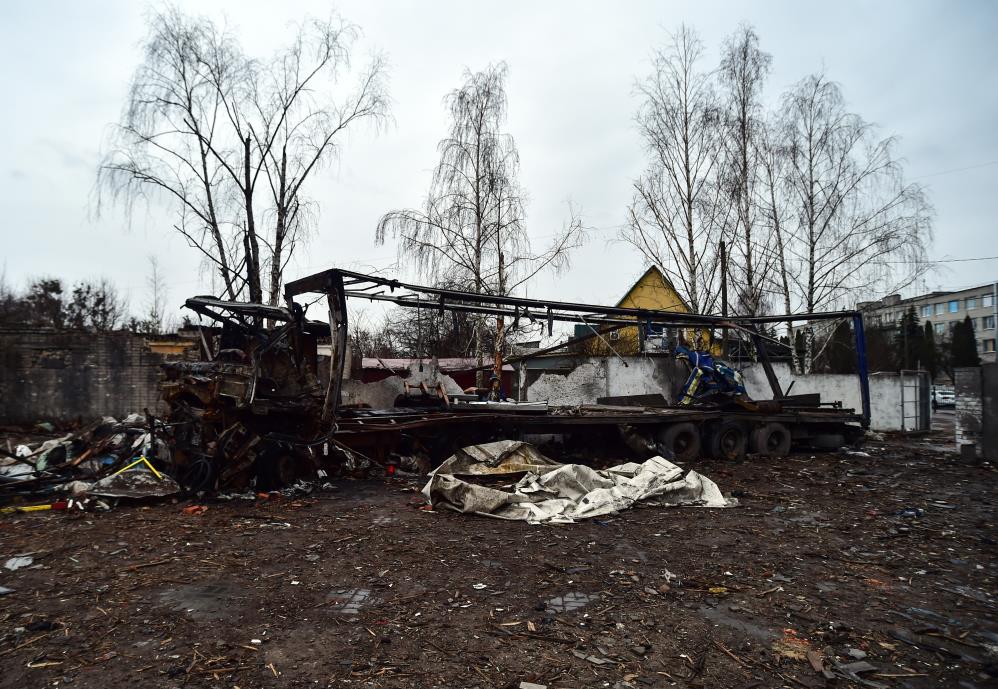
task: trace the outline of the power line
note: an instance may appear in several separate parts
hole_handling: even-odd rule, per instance
[[[995,160],[973,165],[936,172],[918,176],[911,178],[912,179],[921,179],[967,171],[995,165],[998,165],[998,160]]]

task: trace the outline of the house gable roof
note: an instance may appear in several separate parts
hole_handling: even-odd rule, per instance
[[[646,284],[646,279],[650,276],[654,279],[660,282],[663,287],[671,292],[679,299],[679,303],[673,306],[681,306],[683,312],[691,312],[690,308],[673,284],[656,265],[652,265],[638,278],[616,304],[617,307],[621,307],[642,285]]]

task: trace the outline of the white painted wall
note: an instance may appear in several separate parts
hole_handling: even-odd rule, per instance
[[[823,402],[841,401],[844,407],[853,409],[860,414],[862,410],[862,401],[858,376],[849,374],[820,374],[796,375],[792,373],[789,364],[778,362],[772,366],[784,391],[794,382],[790,395],[820,393]],[[879,431],[902,431],[901,394],[900,375],[878,373],[870,376],[871,417],[871,429]],[[750,396],[759,399],[769,399],[773,395],[761,364],[755,364],[742,370],[746,389]]]
[[[575,406],[583,404],[594,404],[597,398],[604,397],[656,393],[662,393],[668,402],[674,402],[675,395],[686,376],[681,364],[672,359],[644,357],[626,357],[626,363],[617,357],[604,358],[590,357],[585,359],[569,374],[543,373],[527,390],[527,401],[546,401],[558,405]]]
[[[626,367],[619,359],[590,357],[582,360],[579,366],[567,375],[544,373],[527,389],[527,401],[546,401],[555,405],[577,406],[583,404],[594,404],[599,397],[660,393],[671,403],[686,377],[685,367],[677,361],[662,358],[628,357]],[[862,404],[858,378],[854,375],[830,374],[793,375],[788,364],[778,363],[773,366],[784,391],[796,380],[790,394],[820,393],[823,401],[841,401],[844,407],[861,412]],[[871,411],[871,428],[880,431],[901,430],[901,383],[898,374],[875,374],[870,377]],[[757,399],[771,399],[772,394],[762,366],[755,364],[742,371],[748,394]]]

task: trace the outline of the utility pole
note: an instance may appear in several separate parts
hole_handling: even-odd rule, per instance
[[[505,336],[504,317],[501,315],[497,315],[497,325],[494,358],[494,374],[500,381],[501,387],[503,362],[503,349]],[[498,252],[498,273],[499,294],[505,297],[504,262],[504,255],[500,244]]]

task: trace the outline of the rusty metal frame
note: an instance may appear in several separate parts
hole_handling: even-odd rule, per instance
[[[861,315],[856,311],[842,311],[747,317],[737,316],[730,317],[600,305],[477,293],[415,284],[334,268],[290,282],[285,287],[285,298],[290,312],[297,313],[294,297],[307,293],[326,294],[329,305],[333,360],[323,413],[323,424],[336,421],[345,363],[347,324],[346,300],[350,298],[386,302],[408,308],[425,308],[547,321],[549,335],[554,321],[613,326],[637,325],[643,323],[682,328],[712,327],[730,327],[747,332],[755,342],[775,399],[779,399],[783,394],[764,346],[759,347],[765,338],[756,327],[764,324],[849,319],[854,322],[863,410],[863,425],[868,428],[870,415],[869,389]]]

